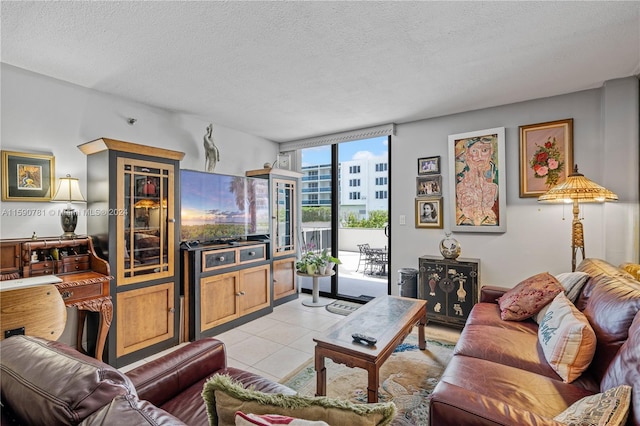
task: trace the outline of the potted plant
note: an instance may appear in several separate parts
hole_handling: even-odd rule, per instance
[[[319,274],[320,275],[325,275],[330,273],[335,264],[341,264],[341,261],[337,258],[329,255],[325,248],[321,253],[317,253],[309,251],[302,254],[301,258],[296,263],[296,268],[299,272],[311,275]]]

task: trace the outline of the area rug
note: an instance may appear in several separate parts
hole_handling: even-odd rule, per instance
[[[418,347],[417,334],[414,330],[384,363],[380,370],[379,402],[393,401],[396,405],[401,420],[400,424],[413,425],[427,425],[430,396],[452,356],[454,344],[427,338],[427,350],[421,351]],[[350,368],[344,365],[335,363],[329,359],[324,359],[327,370],[327,396],[350,400],[356,403],[367,403],[367,372],[359,368]],[[280,382],[295,390],[301,395],[314,396],[316,389],[316,375],[312,359]]]
[[[345,316],[350,314],[360,308],[364,304],[352,302],[338,300],[333,302],[325,307],[327,311]]]

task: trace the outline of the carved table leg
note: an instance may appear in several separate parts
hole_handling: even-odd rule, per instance
[[[322,396],[326,395],[326,370],[324,356],[318,353],[318,351],[316,348],[315,359],[315,365],[317,380],[316,392],[316,396]]]
[[[77,303],[70,305],[78,308],[78,321],[77,340],[78,348],[82,349],[82,338],[85,320],[87,311],[96,312],[100,313],[100,317],[96,341],[96,349],[94,357],[103,361],[103,353],[109,328],[111,324],[113,315],[113,305],[110,297],[102,297]]]
[[[368,378],[367,397],[368,403],[377,403],[378,401],[379,372],[379,366],[376,364],[372,364],[367,368],[368,372]]]

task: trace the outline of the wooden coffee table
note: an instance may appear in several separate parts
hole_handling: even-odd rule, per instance
[[[381,296],[370,301],[322,334],[313,338],[316,343],[315,352],[315,366],[317,377],[317,387],[316,396],[326,395],[326,375],[325,358],[329,358],[338,363],[344,364],[350,367],[358,367],[367,370],[368,374],[367,394],[369,403],[378,402],[379,373],[380,367],[412,330],[414,325],[418,324],[419,340],[419,348],[423,351],[426,347],[424,328],[426,321],[426,300],[392,296]],[[352,333],[360,333],[376,338],[377,342],[375,346],[369,346],[355,343],[351,337]]]

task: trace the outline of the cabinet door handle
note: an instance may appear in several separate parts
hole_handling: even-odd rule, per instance
[[[248,254],[250,256],[254,256],[256,253],[253,251],[249,251]]]
[[[223,261],[225,261],[225,257],[223,256],[219,256],[218,260],[222,262]]]
[[[174,312],[175,314],[175,308],[172,307],[168,309],[168,312],[173,314]]]
[[[241,295],[245,295],[245,292],[244,291],[240,291],[240,292]]]
[[[242,293],[241,292],[237,292],[236,295],[237,297],[238,295],[238,297],[242,295]]]
[[[176,221],[176,219],[174,218],[170,218],[166,220],[170,223],[175,223]]]

